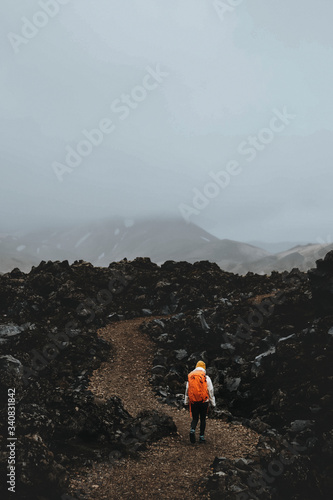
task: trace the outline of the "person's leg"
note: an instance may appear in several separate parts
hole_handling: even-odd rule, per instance
[[[206,419],[208,408],[208,402],[204,403],[201,403],[200,406],[199,410],[200,418],[200,438],[203,438],[204,436],[206,424]]]
[[[199,418],[200,412],[200,408],[198,403],[195,403],[191,405],[192,416],[191,429],[191,430],[195,431]]]
[[[199,408],[197,403],[193,403],[195,404],[191,405],[192,418],[190,434],[190,441],[193,445],[194,444],[196,440],[195,437],[195,430],[198,422],[199,416]]]

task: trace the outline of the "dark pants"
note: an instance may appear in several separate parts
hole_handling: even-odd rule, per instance
[[[206,418],[208,409],[208,402],[203,403],[199,402],[191,404],[192,417],[191,428],[195,430],[198,422],[200,416],[200,436],[203,436],[205,431],[206,422]]]

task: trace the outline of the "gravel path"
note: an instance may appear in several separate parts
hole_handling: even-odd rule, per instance
[[[161,403],[157,400],[149,383],[150,372],[155,345],[139,328],[144,319],[140,318],[112,324],[100,330],[99,335],[112,344],[116,353],[115,358],[103,364],[93,374],[89,388],[95,394],[96,398],[103,401],[114,395],[120,396],[127,411],[134,416],[144,409],[155,409],[172,416],[177,427],[177,435],[168,437],[150,445],[146,451],[141,452],[139,460],[127,459],[116,465],[106,463],[82,468],[73,472],[71,482],[71,491],[78,491],[88,499],[181,499],[185,496],[192,499],[205,498],[197,485],[198,481],[208,475],[215,456],[230,458],[251,458],[258,440],[258,435],[253,431],[240,425],[235,425],[212,419],[207,420],[206,433],[207,445],[190,444],[189,439],[190,416],[188,411],[174,408]]]

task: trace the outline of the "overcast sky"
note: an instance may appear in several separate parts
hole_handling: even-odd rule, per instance
[[[118,216],[130,218],[163,216],[182,217],[221,237],[245,241],[317,241],[331,238],[333,169],[332,164],[333,126],[333,2],[329,0],[227,0],[218,2],[210,0],[1,0],[0,23],[2,31],[0,95],[1,117],[1,231],[15,231],[27,228]]]

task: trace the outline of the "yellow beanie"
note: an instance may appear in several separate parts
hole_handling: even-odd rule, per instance
[[[206,364],[202,361],[198,361],[196,365],[196,368],[200,367],[206,370]]]

